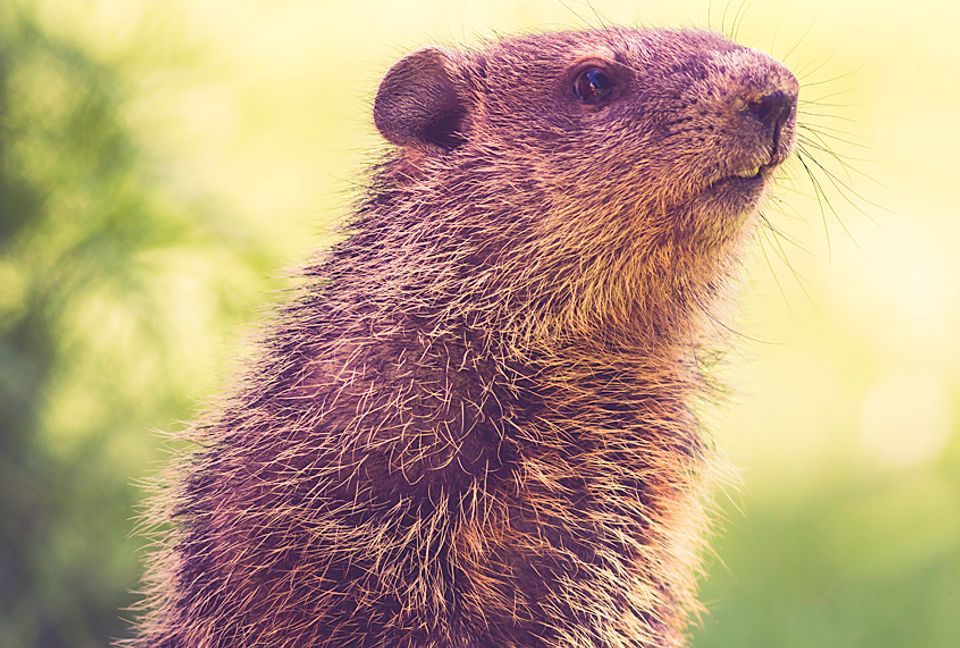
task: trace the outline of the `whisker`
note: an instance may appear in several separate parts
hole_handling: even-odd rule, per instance
[[[835,91],[822,96],[815,100],[816,101],[826,99],[845,94],[847,94],[853,91],[853,88],[849,87],[841,90]]]
[[[799,288],[807,298],[810,303],[816,305],[816,304],[801,276],[790,261],[786,253],[781,244],[777,231],[766,217],[760,214],[773,235],[773,242],[779,250],[779,258],[786,264]]]
[[[817,117],[833,119],[849,122],[855,122],[852,118],[847,117],[838,115],[834,115],[826,113],[817,113],[798,109],[797,112],[798,114],[810,117]]]
[[[864,69],[868,65],[865,63],[854,69],[854,70],[823,80],[801,83],[801,89],[813,86],[821,85],[829,83],[854,75]]]
[[[764,242],[770,243],[767,232],[763,227],[760,231],[762,238],[760,242],[760,249],[766,264],[771,274],[781,296],[788,310],[792,316],[793,312],[785,292],[767,253]],[[761,212],[759,215],[762,220],[766,222],[765,216]]]
[[[779,32],[782,26],[783,18],[783,14],[781,13],[776,26],[773,33],[768,51],[773,52],[776,50],[776,40],[779,34]]]
[[[748,12],[754,3],[754,0],[744,0],[741,4],[734,19],[733,32],[733,40],[736,41],[742,24],[745,19]]]
[[[728,31],[726,25],[727,15],[729,11],[731,2],[733,0],[727,0],[721,19],[721,33],[728,37],[731,37],[731,35]]]
[[[806,123],[798,123],[797,127],[815,134],[820,135],[863,149],[869,149],[870,147],[864,143],[855,141],[838,136],[834,133],[840,133],[849,137],[856,137],[854,133],[840,129],[827,127],[819,124],[814,126]]]
[[[824,54],[817,54],[812,60],[811,65],[816,65],[811,69],[799,64],[796,74],[797,78],[805,78],[818,72],[829,63],[836,51],[835,48]]]
[[[777,346],[784,346],[786,343],[757,338],[738,331],[717,318],[708,306],[704,304],[698,296],[692,296],[693,302],[707,318],[713,324],[720,327],[726,331],[749,341],[761,344]]]
[[[821,107],[828,107],[849,108],[858,107],[860,104],[845,104],[829,103],[818,100],[798,100],[798,105],[809,105]]]
[[[761,218],[772,231],[779,237],[808,255],[812,256],[813,252],[804,246],[794,237],[781,230],[780,228],[776,227],[766,215],[761,213]],[[780,201],[776,201],[775,209],[781,213],[784,213],[784,204]]]
[[[852,206],[876,224],[876,222],[863,208],[858,205],[845,193],[848,192],[862,201],[872,206],[892,214],[891,210],[865,197],[854,189],[829,169],[821,163],[806,150],[803,149],[804,145],[802,144],[798,146],[808,157],[812,162],[824,172],[843,198]]]
[[[815,130],[811,130],[811,134],[817,141],[813,142],[809,136],[804,135],[798,136],[798,140],[806,146],[822,150],[834,157],[843,167],[849,179],[850,174],[855,174],[890,192],[890,188],[869,174],[864,172],[855,166],[844,161],[849,160],[856,162],[872,162],[873,160],[855,157],[834,152],[827,142],[824,141],[821,136],[832,137],[828,134],[820,133]],[[861,148],[869,148],[869,147],[834,137],[836,139]],[[880,205],[871,203],[889,212],[892,211]]]
[[[824,190],[820,182],[815,177],[811,169],[804,160],[804,167],[808,169],[808,173],[816,188],[826,203],[829,209],[838,223],[851,241],[861,254],[865,256],[864,252],[847,226],[840,217],[836,209]],[[814,164],[820,169],[825,172],[835,187],[843,198],[871,220],[875,222],[863,209],[854,204],[852,200],[838,187],[835,181],[835,176],[806,151],[799,147],[798,158],[803,161],[804,155]]]
[[[802,155],[798,152],[796,157],[802,165],[810,181],[816,195],[826,238],[828,253],[828,258],[832,258],[832,249],[829,232],[827,224],[826,215],[824,208],[824,198],[822,188]]]
[[[810,33],[814,26],[814,22],[812,21],[803,34],[785,54],[780,59],[786,62],[789,57],[796,49],[806,38]]]
[[[865,158],[856,157],[841,153],[837,153],[824,142],[818,138],[814,139],[815,136],[798,135],[796,140],[808,147],[822,151],[832,157],[848,171],[863,174],[847,161],[864,162],[871,162],[872,160]]]

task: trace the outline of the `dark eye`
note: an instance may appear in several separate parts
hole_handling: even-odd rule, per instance
[[[574,81],[573,86],[574,93],[581,102],[593,105],[603,103],[611,97],[614,84],[608,73],[603,69],[596,67],[590,67],[580,72]]]

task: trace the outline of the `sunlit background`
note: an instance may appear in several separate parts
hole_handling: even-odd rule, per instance
[[[143,540],[132,534],[142,481],[164,463],[163,432],[178,429],[227,383],[240,349],[310,252],[333,241],[333,227],[346,216],[362,168],[384,150],[368,115],[379,76],[404,52],[427,43],[471,43],[500,34],[611,23],[713,27],[785,60],[801,79],[803,110],[820,192],[796,163],[765,214],[781,233],[760,238],[746,264],[739,303],[721,332],[731,350],[720,373],[734,395],[704,413],[716,442],[740,471],[740,484],[719,495],[723,520],[702,587],[709,612],[693,630],[693,647],[945,647],[960,646],[960,181],[955,157],[960,149],[960,3],[811,0],[785,2],[542,0],[400,2],[60,0],[30,3],[0,2],[0,647],[97,647],[128,633],[122,609],[134,603]]]

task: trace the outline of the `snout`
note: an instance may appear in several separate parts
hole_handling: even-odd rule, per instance
[[[780,137],[783,126],[794,118],[796,106],[796,95],[780,89],[776,89],[756,99],[746,101],[745,119],[750,119],[756,121],[756,127],[762,130],[764,134],[771,141],[771,163],[775,160],[781,143]]]
[[[793,74],[783,65],[761,52],[744,47],[726,54],[727,60],[721,68],[727,70],[729,127],[733,136],[729,150],[730,173],[736,176],[751,170],[770,170],[786,160],[793,146],[799,86]]]

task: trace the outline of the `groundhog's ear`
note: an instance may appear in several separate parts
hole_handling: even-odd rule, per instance
[[[442,49],[432,47],[419,50],[403,58],[390,69],[379,87],[374,106],[374,121],[381,134],[389,141],[399,146],[455,148],[465,140],[462,130],[467,111],[461,80],[450,54]]]

